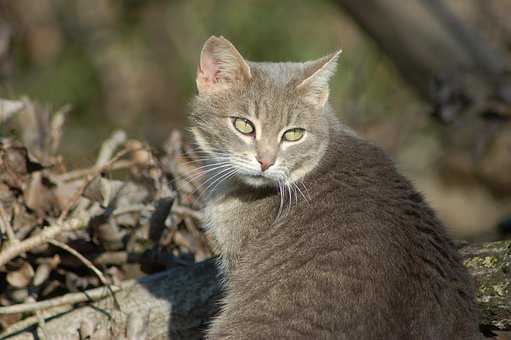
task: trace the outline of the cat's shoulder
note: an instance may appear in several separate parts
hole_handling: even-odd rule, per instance
[[[368,167],[381,166],[394,168],[394,162],[391,156],[381,147],[375,143],[357,134],[352,130],[342,130],[331,137],[331,142],[328,147],[327,157],[336,163],[342,163],[346,165],[350,165],[360,167]]]

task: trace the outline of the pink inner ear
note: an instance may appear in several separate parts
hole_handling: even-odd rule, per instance
[[[205,83],[212,84],[216,82],[217,82],[218,78],[219,67],[213,58],[207,55],[204,55],[203,58],[201,65],[201,75]]]

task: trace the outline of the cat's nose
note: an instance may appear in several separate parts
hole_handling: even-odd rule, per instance
[[[261,166],[261,171],[263,171],[263,172],[268,169],[272,164],[273,166],[273,161],[268,159],[259,159],[259,158],[257,159]]]

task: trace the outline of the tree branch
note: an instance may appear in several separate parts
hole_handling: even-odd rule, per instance
[[[0,252],[0,266],[2,266],[9,261],[19,255],[37,246],[47,242],[50,240],[55,238],[60,233],[79,229],[88,225],[90,217],[85,213],[75,218],[72,218],[62,223],[58,223],[49,227],[44,228],[39,234],[19,242],[9,245]]]

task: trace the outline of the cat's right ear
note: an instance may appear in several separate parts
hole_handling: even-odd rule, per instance
[[[342,51],[338,49],[338,51],[320,59],[305,63],[305,74],[306,78],[297,86],[297,90],[299,90],[305,100],[314,105],[322,108],[327,102],[329,95],[329,81],[336,69],[338,59]]]
[[[199,94],[207,94],[227,89],[235,83],[241,81],[245,81],[251,78],[251,72],[248,64],[234,46],[226,39],[222,37],[211,36],[205,43],[202,49],[198,68],[196,81]]]

